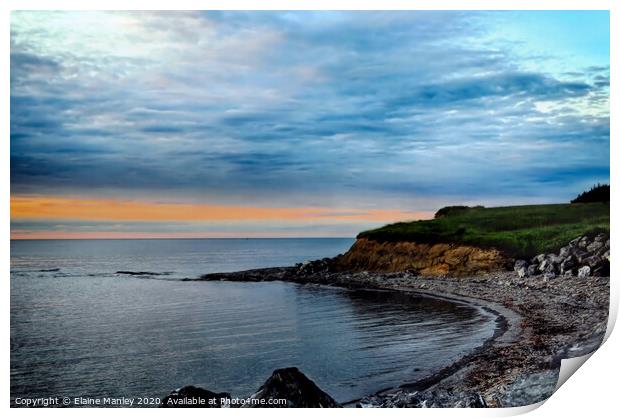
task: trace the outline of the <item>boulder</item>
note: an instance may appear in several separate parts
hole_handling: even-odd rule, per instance
[[[537,274],[538,270],[538,265],[536,264],[532,264],[528,266],[527,271],[527,276],[533,276]]]
[[[610,274],[610,264],[608,260],[603,260],[592,272],[593,276],[600,277],[608,277]]]
[[[606,260],[609,261],[610,261],[610,250],[608,250],[604,252],[601,257]]]
[[[594,255],[599,255],[597,256],[603,257],[604,254],[610,250],[608,249],[610,248],[603,246],[594,253]]]
[[[514,265],[514,271],[517,273],[518,277],[523,278],[529,276],[528,271],[528,265],[527,261],[523,260],[517,260]]]
[[[584,261],[589,255],[589,253],[578,248],[573,251],[573,254],[577,260],[578,263],[583,263],[583,259]]]
[[[304,408],[328,408],[341,407],[338,403],[295,367],[279,369],[274,371],[271,377],[259,388],[257,392],[250,397],[251,401],[245,404],[244,407],[281,407]],[[260,405],[260,400],[285,399],[286,405]]]
[[[543,274],[543,278],[546,280],[554,279],[556,276],[557,275],[553,272],[546,272]]]
[[[541,273],[548,273],[555,272],[555,267],[551,259],[547,258],[540,263],[540,264],[538,268]]]
[[[161,405],[162,408],[219,408],[223,406],[222,399],[230,399],[231,395],[227,392],[217,393],[198,387],[192,386],[186,386],[172,392],[167,396],[163,398]]]
[[[598,268],[601,264],[603,260],[601,257],[594,255],[591,256],[583,260],[583,264],[590,266],[593,269]]]
[[[564,260],[560,265],[560,273],[563,274],[570,272],[572,275],[572,269],[577,266],[576,265],[576,261],[574,257],[570,256]]]
[[[544,254],[540,254],[536,256],[531,260],[532,264],[539,264],[543,262],[546,258],[546,255]]]
[[[570,255],[571,251],[571,247],[567,246],[566,247],[562,247],[559,252],[559,256],[563,258],[567,258]]]
[[[528,263],[524,260],[516,260],[514,266],[514,271],[517,271],[522,268],[527,268]]]
[[[594,253],[600,249],[601,249],[604,247],[604,243],[601,241],[594,241],[586,247],[586,250],[591,253]]]
[[[607,235],[603,233],[599,233],[594,239],[595,242],[599,242],[603,243],[607,239]]]
[[[581,278],[585,278],[589,277],[591,273],[591,269],[590,266],[584,266],[578,269],[578,277]]]
[[[550,254],[546,257],[551,261],[552,264],[559,266],[559,264],[563,261],[565,257],[562,257],[554,254]]]

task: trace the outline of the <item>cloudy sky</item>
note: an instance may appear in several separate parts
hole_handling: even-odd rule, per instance
[[[566,201],[596,182],[609,182],[609,14],[605,12],[181,12],[13,12],[11,20],[11,228],[12,238],[334,236],[353,236],[361,230],[398,220],[429,218],[438,208],[450,204],[506,205]]]

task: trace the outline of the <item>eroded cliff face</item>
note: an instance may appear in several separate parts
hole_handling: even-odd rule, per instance
[[[412,270],[421,275],[432,276],[450,275],[459,276],[506,269],[512,261],[501,254],[497,249],[483,249],[471,246],[448,244],[420,244],[412,242],[379,242],[362,238],[357,240],[347,253],[337,259],[335,268],[339,271],[361,271],[394,272]]]

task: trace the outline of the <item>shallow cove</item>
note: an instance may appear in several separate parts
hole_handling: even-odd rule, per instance
[[[25,395],[48,396],[69,394],[73,396],[162,396],[175,387],[192,384],[241,396],[254,392],[276,367],[297,366],[337,400],[342,402],[408,381],[415,381],[456,360],[493,334],[493,322],[489,315],[471,307],[442,300],[390,292],[349,290],[281,283],[183,283],[129,278],[121,280],[113,297],[89,301],[73,299],[71,306],[52,305],[31,307],[38,321],[25,324],[16,317],[12,343],[12,396]]]
[[[94,397],[162,397],[175,388],[191,384],[218,391],[229,391],[235,396],[245,396],[256,390],[276,368],[296,366],[338,401],[343,402],[390,387],[419,380],[457,360],[492,336],[495,329],[495,316],[469,304],[400,292],[355,290],[277,282],[249,283],[221,282],[184,282],[177,280],[192,274],[187,268],[198,269],[188,249],[194,246],[218,247],[221,253],[249,254],[244,266],[255,267],[252,242],[239,242],[248,251],[241,253],[232,241],[221,242],[177,243],[152,243],[31,243],[12,246],[11,297],[11,397],[77,396]],[[267,244],[291,258],[296,248],[284,240],[280,242],[256,242],[255,247],[264,252]],[[301,255],[318,246],[317,242],[295,241]],[[155,262],[145,256],[157,253],[144,245],[165,247]],[[195,260],[203,260],[210,250],[202,248],[195,252]],[[157,273],[140,275],[115,274],[123,270]],[[265,263],[280,265],[269,258]],[[238,256],[231,264],[239,264]],[[227,259],[220,254],[216,260]]]

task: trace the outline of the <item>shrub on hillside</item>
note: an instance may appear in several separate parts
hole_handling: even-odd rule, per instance
[[[476,206],[472,207],[466,206],[447,206],[440,209],[435,213],[434,217],[435,219],[465,212],[471,209],[481,209],[485,206]]]

